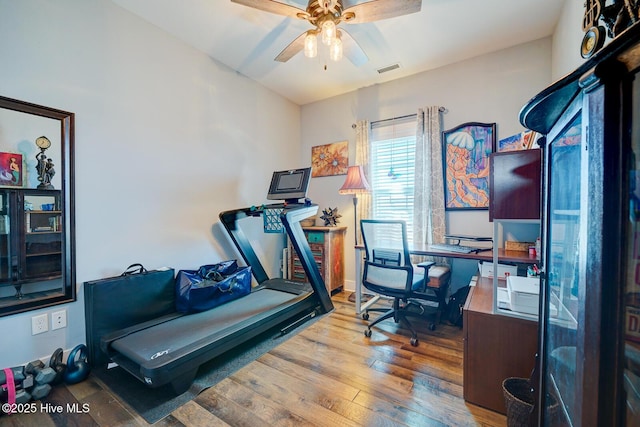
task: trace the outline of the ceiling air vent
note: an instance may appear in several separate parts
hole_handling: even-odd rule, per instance
[[[379,69],[376,71],[380,74],[394,70],[400,68],[400,65],[396,63]]]

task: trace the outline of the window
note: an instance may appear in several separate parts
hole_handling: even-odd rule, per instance
[[[416,116],[412,115],[394,119],[371,123],[370,143],[371,141],[370,155],[372,198],[372,210],[373,218],[404,220],[407,225],[407,236],[410,241],[413,234],[413,219],[414,185]]]

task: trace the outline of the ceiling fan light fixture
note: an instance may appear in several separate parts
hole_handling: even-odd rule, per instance
[[[304,53],[305,57],[310,58],[315,58],[317,55],[317,34],[313,32],[308,32],[305,38],[304,43]]]
[[[330,59],[334,61],[338,61],[342,58],[343,54],[343,49],[342,42],[339,37],[335,37],[330,47]]]
[[[321,32],[322,30],[322,42],[326,45],[331,46],[332,42],[336,39],[336,26],[334,20],[328,19],[322,23]]]

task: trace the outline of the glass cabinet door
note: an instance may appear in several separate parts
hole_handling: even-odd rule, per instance
[[[623,381],[625,393],[625,426],[640,426],[640,133],[637,125],[632,128],[631,146],[632,154],[629,158],[629,213],[626,236],[626,268],[623,304],[624,314],[624,331],[621,331],[624,341]],[[637,81],[634,81],[633,93],[632,118],[633,123],[640,123],[640,86]]]
[[[3,191],[4,192],[0,192],[0,282],[4,282],[9,280],[11,276],[11,256],[12,258],[11,241],[10,216],[9,211],[10,207],[9,194]]]
[[[573,425],[578,408],[580,396],[576,394],[577,382],[577,359],[580,299],[583,294],[579,277],[579,245],[581,176],[580,172],[582,139],[582,122],[579,112],[549,144],[547,150],[549,168],[548,199],[547,213],[548,217],[546,267],[546,316],[544,340],[545,351],[543,353],[546,374],[543,380],[544,390],[549,397],[545,410],[544,425]]]

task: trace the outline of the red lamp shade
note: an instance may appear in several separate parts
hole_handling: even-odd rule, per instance
[[[352,194],[363,193],[369,191],[370,187],[366,179],[362,166],[349,166],[346,179],[343,185],[339,190],[339,194]]]

